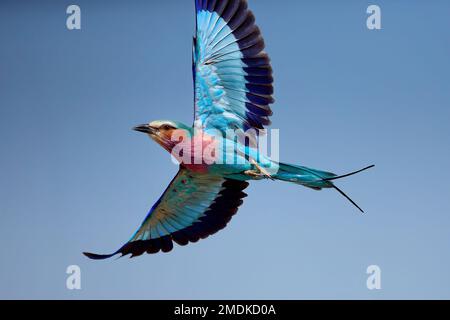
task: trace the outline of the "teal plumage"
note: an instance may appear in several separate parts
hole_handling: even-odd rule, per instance
[[[178,146],[173,138],[181,132],[184,142],[197,143],[205,147],[219,145],[216,139],[230,130],[262,129],[269,124],[272,113],[270,105],[274,102],[272,69],[268,55],[264,51],[264,41],[252,13],[248,9],[246,0],[195,0],[196,16],[196,33],[193,43],[194,112],[195,116],[193,127],[175,121],[161,120],[138,126],[135,130],[144,132],[173,155]],[[256,133],[249,136],[250,144],[244,144],[238,140],[230,139],[231,148],[221,147],[215,149],[214,162],[206,163],[203,158],[200,163],[184,161],[195,159],[195,148],[191,146],[181,154],[174,154],[180,163],[180,169],[163,194],[153,206],[139,228],[125,245],[110,255],[84,253],[91,259],[105,259],[117,254],[136,256],[146,253],[169,252],[173,247],[173,242],[183,245],[203,239],[224,228],[236,212],[246,196],[244,192],[250,180],[272,179],[290,182],[314,189],[334,188],[361,210],[354,202],[332,182],[337,179],[357,173],[367,168],[342,176],[320,170],[277,162],[262,154],[253,145],[260,137]],[[230,158],[234,161],[217,161]]]

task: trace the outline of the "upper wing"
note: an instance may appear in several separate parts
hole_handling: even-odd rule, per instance
[[[228,129],[241,129],[246,130],[252,128],[263,129],[264,125],[270,124],[269,116],[273,115],[269,105],[274,102],[272,97],[273,91],[273,82],[272,71],[268,55],[264,51],[264,42],[259,29],[255,24],[255,17],[247,7],[247,0],[196,0],[197,31],[194,39],[193,66],[195,93],[195,126],[205,129],[213,128],[224,131]]]
[[[178,173],[160,198],[153,206],[140,227],[128,242],[111,255],[101,255],[89,253],[83,253],[91,259],[105,259],[119,253],[123,255],[130,254],[134,257],[145,253],[156,253],[160,251],[167,252],[172,250],[173,246],[172,240],[182,246],[205,238],[224,228],[238,209],[246,195],[243,191],[249,184],[244,181],[232,180],[217,176],[196,174],[181,168]]]

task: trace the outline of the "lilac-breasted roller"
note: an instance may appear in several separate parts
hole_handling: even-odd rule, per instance
[[[334,188],[362,211],[353,201],[334,184],[334,180],[360,172],[372,166],[341,176],[325,171],[283,163],[271,159],[256,147],[259,135],[255,130],[244,139],[229,138],[225,133],[230,131],[243,132],[254,129],[259,130],[270,124],[269,118],[272,114],[270,106],[274,101],[272,70],[268,56],[264,51],[264,44],[260,29],[256,26],[254,16],[248,8],[246,0],[196,0],[196,32],[193,45],[194,111],[194,124],[189,126],[176,121],[155,121],[133,128],[147,134],[176,158],[180,164],[179,171],[162,195],[150,210],[144,221],[128,242],[112,254],[106,255],[83,253],[91,259],[105,259],[117,254],[136,256],[146,253],[168,252],[172,250],[174,242],[183,246],[207,237],[224,228],[243,202],[248,181],[266,179],[287,181],[317,190],[325,188]],[[213,161],[205,161],[203,153],[199,162],[196,157],[196,149],[213,149],[209,154]]]

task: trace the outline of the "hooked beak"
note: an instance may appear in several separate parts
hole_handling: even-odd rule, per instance
[[[154,134],[155,132],[155,128],[152,127],[147,124],[141,124],[143,125],[139,125],[133,128],[133,130],[140,132],[146,133],[149,134]]]

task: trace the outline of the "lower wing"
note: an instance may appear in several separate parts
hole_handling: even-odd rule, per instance
[[[190,172],[181,167],[177,174],[158,201],[153,206],[142,224],[129,241],[118,250],[111,254],[103,255],[84,252],[86,256],[92,259],[105,259],[118,254],[126,255],[131,253],[131,257],[140,256],[145,252],[152,254],[160,251],[165,252],[171,251],[173,247],[173,241],[182,246],[186,245],[190,242],[196,242],[209,236],[224,228],[243,202],[243,198],[248,196],[242,191],[248,186],[247,182],[224,178],[225,177]]]

